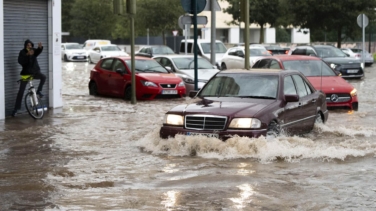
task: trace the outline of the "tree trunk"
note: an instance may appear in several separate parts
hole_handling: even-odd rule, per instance
[[[260,37],[259,42],[260,44],[264,43],[264,24],[260,24]]]
[[[341,43],[342,39],[341,34],[342,36],[342,28],[340,25],[337,30],[337,48],[341,48]]]

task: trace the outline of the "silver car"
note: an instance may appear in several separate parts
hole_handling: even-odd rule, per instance
[[[354,48],[341,48],[342,51],[351,57],[358,59],[361,61],[363,61],[362,58],[362,49]],[[370,54],[366,49],[365,52],[365,64],[366,66],[370,66],[374,63],[374,59],[372,54]]]
[[[62,43],[61,46],[61,51],[62,59],[65,61],[86,61],[87,59],[86,51],[84,50],[80,44],[76,43]]]
[[[194,69],[194,55],[162,55],[160,56],[156,56],[152,58],[154,59],[167,69],[174,73],[182,78],[185,84],[186,88],[186,94],[188,95],[191,90],[194,90],[194,80],[195,76]],[[204,58],[198,56],[198,63],[197,67],[198,67],[197,75],[198,83],[198,90],[202,88],[209,79],[219,71],[219,70]]]
[[[225,54],[222,58],[221,65],[221,70],[232,69],[244,69],[244,65],[245,47],[243,46],[238,46],[240,47],[235,47],[229,48]],[[253,47],[249,47],[250,51],[250,66],[254,66],[252,65],[260,58],[264,56],[271,56],[271,54],[262,46],[251,46]]]

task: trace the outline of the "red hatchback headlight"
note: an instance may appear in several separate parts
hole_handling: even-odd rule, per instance
[[[157,84],[156,84],[153,82],[149,81],[145,81],[141,80],[141,82],[144,86],[149,87],[158,87]]]

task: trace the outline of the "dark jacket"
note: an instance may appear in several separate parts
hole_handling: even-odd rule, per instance
[[[31,75],[40,72],[40,68],[37,59],[38,55],[42,52],[43,48],[44,47],[38,48],[34,48],[34,44],[29,40],[26,40],[24,44],[24,48],[20,51],[18,59],[18,63],[22,66],[22,70],[20,74],[21,75]],[[34,55],[26,55],[28,51],[26,48],[26,47],[28,43],[32,43],[31,44],[34,50]]]

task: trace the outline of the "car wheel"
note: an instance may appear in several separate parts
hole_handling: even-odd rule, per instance
[[[91,82],[89,86],[89,94],[92,95],[97,96],[98,94],[98,88],[95,82]]]
[[[354,102],[353,104],[352,102],[352,108],[354,111],[358,111],[358,102]]]
[[[68,62],[68,59],[66,55],[64,55],[64,61],[67,62]]]
[[[93,63],[90,56],[88,56],[88,60],[89,64],[92,64]]]
[[[127,86],[124,93],[124,99],[128,101],[131,100],[132,94],[132,90],[131,86]]]
[[[223,64],[222,62],[221,66],[221,70],[226,70],[227,68],[224,62]]]
[[[279,123],[275,122],[277,121],[273,121],[268,125],[267,134],[265,135],[270,136],[271,136],[275,137],[279,135],[281,131],[281,129]]]
[[[315,124],[320,124],[324,123],[323,116],[322,117],[321,112],[318,112],[315,119]]]

